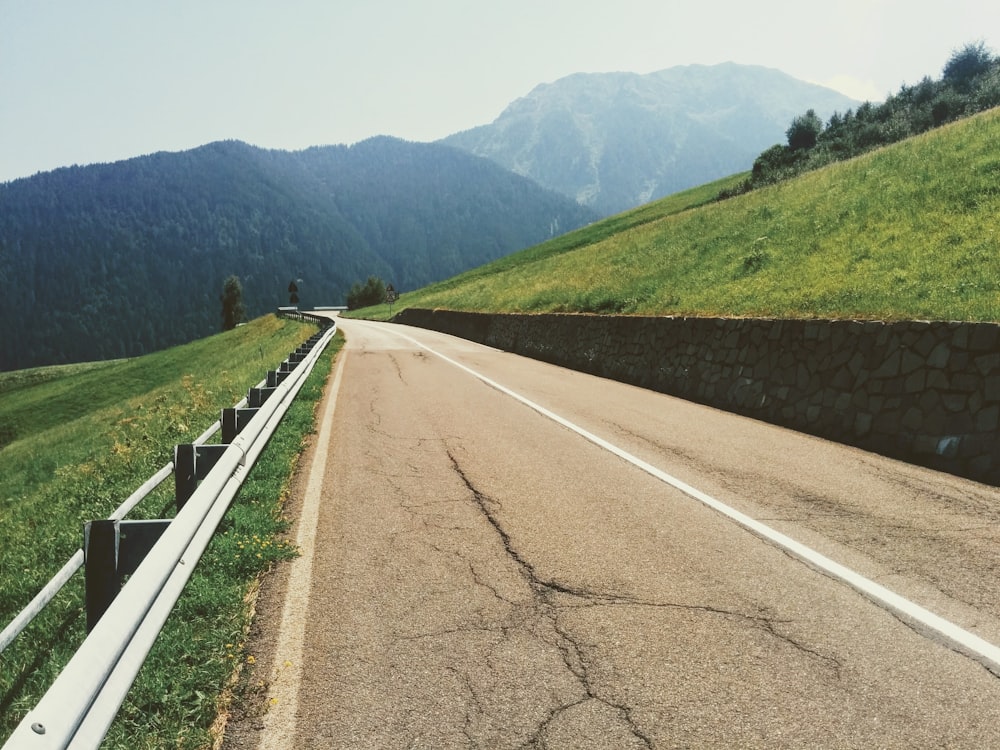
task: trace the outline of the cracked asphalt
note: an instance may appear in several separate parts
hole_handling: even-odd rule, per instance
[[[399,336],[403,332],[670,473],[995,643],[1000,643],[996,574],[1000,560],[1000,491],[643,390],[569,371],[419,329],[342,320],[347,339],[329,443],[313,446],[325,456],[306,607],[287,627],[301,629],[302,654],[289,652],[278,629],[293,575],[284,568],[264,584],[250,647],[258,655],[255,676],[268,692],[229,723],[224,748],[769,748],[1000,747],[1000,680],[988,668],[625,461]],[[294,664],[298,676],[293,688],[274,675]]]

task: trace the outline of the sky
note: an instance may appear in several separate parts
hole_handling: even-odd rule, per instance
[[[296,150],[315,145],[353,143],[375,135],[391,135],[413,141],[431,141],[496,119],[507,105],[539,85],[579,72],[652,72],[680,65],[732,62],[774,68],[800,79],[828,86],[860,100],[877,101],[926,75],[936,79],[954,50],[982,40],[995,54],[1000,53],[1000,4],[992,0],[839,0],[822,3],[780,0],[507,0],[11,0],[0,0],[0,182],[68,165],[115,161],[158,151],[180,151],[218,140],[236,139],[267,148]]]

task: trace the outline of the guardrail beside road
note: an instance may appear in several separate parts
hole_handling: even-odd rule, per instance
[[[176,446],[174,460],[137,490],[108,520],[88,523],[86,550],[80,551],[0,635],[1,651],[87,560],[88,636],[36,706],[27,714],[4,745],[4,750],[99,747],[151,647],[235,495],[336,330],[334,323],[319,332],[248,393],[248,399],[223,412],[222,418],[190,446]],[[121,556],[123,516],[172,472],[175,476],[178,510],[172,521],[132,522],[140,533],[126,535],[147,539]],[[204,442],[221,427],[225,444],[205,447]],[[130,576],[119,592],[120,578]]]

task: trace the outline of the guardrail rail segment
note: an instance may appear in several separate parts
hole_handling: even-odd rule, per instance
[[[78,551],[20,614],[0,634],[0,652],[5,649],[80,568],[84,566],[88,635],[51,686],[3,745],[3,750],[99,747],[163,625],[238,490],[337,329],[330,319],[297,314],[298,319],[311,319],[325,326],[295,351],[231,409],[224,409],[220,419],[191,444],[175,446],[174,459],[133,493],[109,518],[84,524],[84,549]],[[173,519],[126,521],[123,517],[172,473],[175,479],[176,514]],[[204,444],[220,429],[222,442],[216,446]]]

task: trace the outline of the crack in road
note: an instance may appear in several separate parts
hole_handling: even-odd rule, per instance
[[[406,382],[403,376],[402,369],[400,364],[396,357],[392,353],[387,353],[388,358],[393,365],[398,378],[401,383],[405,384]]]
[[[454,471],[464,484],[477,508],[496,533],[509,559],[513,562],[532,591],[540,614],[549,620],[559,640],[553,645],[558,649],[564,664],[580,685],[585,695],[581,699],[563,704],[553,709],[536,728],[534,733],[522,747],[527,748],[545,747],[544,735],[549,727],[566,712],[591,700],[595,701],[617,712],[634,738],[645,747],[654,747],[651,738],[644,733],[633,717],[633,709],[598,694],[584,647],[559,621],[559,611],[587,607],[611,607],[618,606],[697,611],[744,621],[811,658],[818,660],[831,669],[839,681],[843,664],[838,659],[822,653],[782,631],[779,627],[786,622],[771,617],[704,605],[666,603],[602,592],[574,586],[543,576],[515,545],[510,535],[500,522],[497,512],[498,502],[478,489],[463,469],[454,454],[448,449],[447,454]],[[496,597],[505,603],[514,604],[490,585],[483,582],[472,564],[465,561],[475,582],[491,590]],[[560,595],[577,601],[573,604],[559,603]]]
[[[649,748],[654,746],[651,740],[634,721],[629,708],[615,703],[598,695],[594,686],[583,650],[569,632],[559,624],[555,606],[550,599],[552,593],[582,596],[586,595],[552,580],[543,580],[529,561],[524,558],[514,546],[509,535],[500,523],[491,505],[496,503],[477,489],[465,473],[452,452],[448,451],[448,456],[455,472],[467,487],[475,503],[500,538],[507,555],[516,565],[534,593],[541,614],[550,621],[560,640],[556,645],[568,670],[576,677],[585,695],[583,699],[561,705],[551,710],[548,716],[539,724],[534,733],[521,747],[545,747],[544,734],[556,719],[570,709],[592,699],[618,712],[631,734]]]

